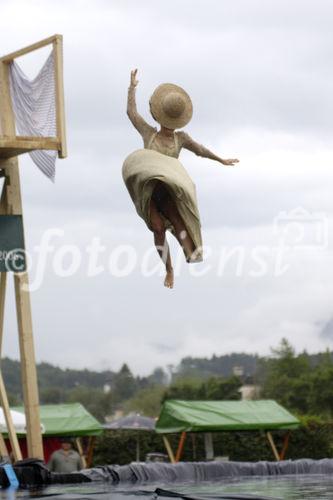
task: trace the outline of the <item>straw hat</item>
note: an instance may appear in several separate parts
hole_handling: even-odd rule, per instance
[[[172,129],[182,128],[190,121],[193,113],[193,108],[191,100],[188,94],[180,87],[174,84],[164,83],[157,87],[150,99],[150,109],[154,119],[164,127]]]

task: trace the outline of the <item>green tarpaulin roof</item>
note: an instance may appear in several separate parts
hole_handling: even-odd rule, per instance
[[[92,436],[101,434],[103,431],[102,425],[79,403],[72,403],[70,404],[44,405],[40,406],[40,414],[43,431],[43,436]],[[13,409],[24,414],[24,407],[17,407]]]
[[[243,401],[196,401],[168,400],[164,402],[158,421],[156,424],[156,432],[161,433],[175,433],[184,431],[191,432],[211,432],[233,430],[254,430],[293,429],[299,426],[299,420],[273,400]]]

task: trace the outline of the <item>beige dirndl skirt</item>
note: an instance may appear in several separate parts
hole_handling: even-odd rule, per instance
[[[149,149],[140,149],[133,152],[125,159],[122,170],[123,179],[139,216],[143,219],[151,231],[150,216],[150,201],[155,187],[158,182],[164,182],[176,205],[187,231],[193,242],[195,247],[195,251],[190,262],[199,262],[203,260],[202,255],[202,242],[200,218],[197,203],[196,190],[195,185],[179,160]],[[163,216],[166,229],[174,233],[174,229],[171,223],[167,218]]]

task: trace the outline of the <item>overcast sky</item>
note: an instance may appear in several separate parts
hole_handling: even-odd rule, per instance
[[[224,0],[112,1],[34,1],[0,0],[0,51],[5,54],[58,32],[64,35],[65,90],[69,157],[57,163],[56,184],[50,183],[27,157],[20,157],[27,247],[33,254],[47,228],[61,228],[65,235],[53,237],[54,253],[48,256],[46,275],[41,287],[31,294],[37,359],[69,367],[116,370],[126,361],[137,375],[149,373],[154,367],[178,363],[183,356],[212,356],[237,351],[266,353],[285,336],[299,351],[305,348],[312,352],[333,347],[333,277],[332,254],[333,200],[332,92],[333,68],[332,2],[326,1]],[[241,159],[237,167],[229,168],[184,151],[180,158],[196,184],[207,256],[202,264],[190,267],[182,261],[173,291],[164,288],[162,275],[141,276],[142,259],[150,251],[149,266],[162,270],[152,245],[152,235],[137,216],[120,175],[124,158],[143,143],[126,116],[126,101],[130,70],[139,67],[137,99],[140,112],[152,124],[147,102],[155,87],[164,81],[182,85],[192,97],[195,112],[185,131],[221,156]],[[137,248],[138,263],[128,277],[116,277],[107,270],[94,277],[87,277],[87,246],[97,237],[106,248],[100,259],[106,268],[109,255],[115,256],[122,244]],[[58,277],[54,271],[54,254],[65,245],[75,245],[83,257],[80,269],[71,277]],[[18,357],[13,298],[7,302],[4,354]],[[38,55],[17,60],[27,74],[34,77],[48,54],[45,50]],[[279,264],[279,249],[284,237],[288,247]],[[302,208],[300,223],[293,223],[293,209]],[[236,252],[222,270],[221,260],[230,251]],[[169,236],[174,256],[179,250]]]

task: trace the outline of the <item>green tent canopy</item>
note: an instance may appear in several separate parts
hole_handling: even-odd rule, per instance
[[[213,432],[235,430],[243,431],[248,430],[264,430],[268,431],[278,429],[290,430],[298,427],[300,423],[298,419],[273,400],[241,401],[196,401],[168,400],[164,402],[158,421],[156,424],[156,432],[165,434],[168,433],[191,432]]]
[[[40,416],[43,429],[43,436],[71,436],[75,437],[84,436],[95,436],[100,435],[103,431],[103,426],[79,403],[71,403],[69,404],[64,404],[44,405],[40,406]],[[24,407],[15,407],[14,410],[24,414]]]

